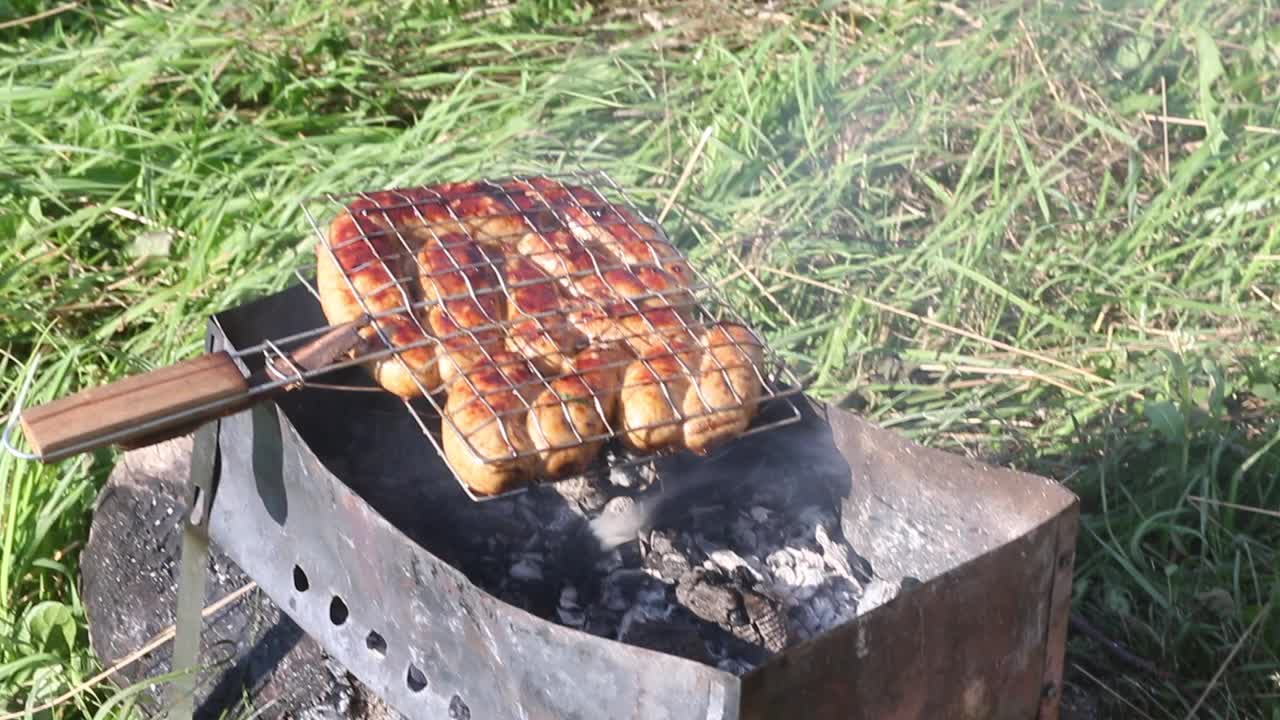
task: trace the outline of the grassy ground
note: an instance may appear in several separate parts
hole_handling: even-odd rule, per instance
[[[1280,518],[1256,511],[1280,507],[1280,129],[1280,6],[1273,2],[985,3],[978,7],[888,1],[715,9],[525,1],[490,11],[479,5],[303,2],[193,4],[176,13],[162,0],[61,5],[0,0],[0,399],[7,410],[37,351],[36,401],[195,354],[207,314],[285,285],[309,241],[296,200],[311,193],[471,176],[533,161],[604,167],[644,202],[661,207],[688,168],[668,223],[681,244],[799,370],[815,396],[842,403],[916,440],[1056,477],[1084,500],[1074,602],[1080,630],[1070,642],[1071,683],[1114,717],[1280,718]],[[35,706],[94,672],[75,583],[92,500],[114,461],[106,451],[49,468],[0,459],[0,710]],[[101,685],[41,717],[120,716]]]

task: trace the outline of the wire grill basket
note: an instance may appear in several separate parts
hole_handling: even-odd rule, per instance
[[[747,408],[755,411],[776,403],[783,407],[736,433],[734,438],[759,433],[801,418],[790,398],[800,387],[781,360],[751,332],[708,332],[727,323],[745,330],[748,325],[609,176],[598,171],[513,176],[454,185],[323,195],[302,201],[323,262],[339,267],[343,289],[366,318],[400,318],[411,325],[407,343],[373,321],[369,347],[359,355],[365,362],[391,357],[414,385],[403,405],[461,480],[442,442],[445,430],[453,432],[471,456],[486,465],[531,460],[556,452],[598,447],[621,436],[648,437]],[[628,397],[635,390],[648,390],[658,418],[637,422],[610,410],[610,398]],[[439,374],[455,354],[487,369],[496,382],[479,385],[471,372],[457,371],[452,390],[422,380]],[[449,395],[463,392],[483,420],[462,427],[449,410]],[[573,353],[603,347],[623,350],[604,354],[587,371],[566,361]],[[430,347],[435,371],[410,366],[405,351]],[[474,441],[483,432],[501,440],[499,453]],[[568,349],[550,338],[576,334],[580,341]],[[462,481],[463,489],[475,500],[491,498]],[[351,229],[343,236],[333,234],[338,218]],[[433,314],[453,331],[443,332],[429,320]],[[322,297],[313,277],[305,280],[319,301]],[[522,442],[522,428],[535,443]],[[656,452],[676,451],[679,442]],[[519,301],[530,294],[534,306]],[[595,333],[593,322],[607,329]]]
[[[486,500],[526,489],[530,484],[591,476],[605,469],[603,445],[619,439],[614,465],[689,448],[706,455],[727,441],[798,421],[802,415],[792,399],[801,385],[747,324],[608,175],[598,171],[575,171],[303,198],[300,204],[316,248],[316,263],[294,271],[323,309],[329,323],[247,347],[203,356],[24,411],[25,387],[1,439],[11,454],[47,462],[111,443],[134,447],[190,430],[204,420],[238,411],[272,395],[307,387],[368,392],[393,391],[473,501]],[[501,468],[518,468],[519,479],[494,489],[475,486],[466,476]],[[10,439],[19,414],[34,454],[15,449]],[[359,382],[335,371],[357,366],[374,369]]]

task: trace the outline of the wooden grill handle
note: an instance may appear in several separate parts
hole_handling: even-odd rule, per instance
[[[87,390],[21,412],[21,424],[27,441],[42,461],[49,462],[68,449],[79,447],[79,452],[116,444],[131,448],[153,444],[188,432],[206,421],[237,412],[251,405],[250,384],[227,352],[215,352]],[[201,406],[220,401],[224,404],[200,410]],[[173,417],[188,411],[195,411],[183,417]],[[153,421],[156,425],[143,427]]]

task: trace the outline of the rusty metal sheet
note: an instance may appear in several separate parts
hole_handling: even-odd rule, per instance
[[[1049,627],[1044,650],[1046,659],[1042,684],[1042,701],[1038,720],[1057,720],[1060,714],[1065,664],[1065,650],[1069,623],[1076,544],[1079,527],[1079,503],[1074,503],[1060,515],[1054,523],[1057,533],[1057,559],[1051,599]]]
[[[805,717],[901,720],[923,718],[1057,720],[1055,697],[1060,683],[1078,506],[1073,495],[1043,478],[998,468],[914,444],[843,411],[818,408],[831,427],[832,439],[849,463],[857,486],[843,498],[843,529],[858,547],[872,549],[877,574],[906,580],[912,588],[834,632],[795,649],[744,679],[741,717],[754,719],[794,717],[797,687],[807,687],[815,695]]]
[[[833,634],[792,650],[764,669],[743,679],[743,719],[794,718],[797,687],[804,687],[813,695],[804,717],[891,720],[954,718],[958,720],[1029,720],[1039,715],[1047,653],[1046,642],[1052,622],[1052,597],[1058,549],[1057,521],[1039,527],[1018,539],[901,594]]]

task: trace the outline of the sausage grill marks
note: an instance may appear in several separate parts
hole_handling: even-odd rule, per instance
[[[498,494],[539,477],[560,477],[586,470],[609,437],[619,436],[625,445],[644,453],[682,447],[701,454],[746,430],[757,409],[764,383],[762,343],[748,327],[722,322],[703,327],[693,320],[693,275],[682,256],[657,228],[591,190],[541,177],[497,183],[465,182],[363,194],[332,221],[326,242],[317,245],[317,285],[324,314],[332,325],[372,316],[363,332],[370,343],[395,351],[369,366],[379,385],[405,399],[445,393],[442,448],[453,470],[477,494]]]

